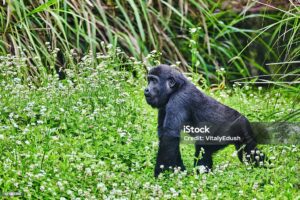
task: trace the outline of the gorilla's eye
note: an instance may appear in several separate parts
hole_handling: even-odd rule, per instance
[[[151,82],[155,84],[157,83],[157,79],[153,78],[154,77],[149,77],[148,80],[148,82]]]

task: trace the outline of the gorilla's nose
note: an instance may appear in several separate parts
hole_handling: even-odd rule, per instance
[[[150,95],[150,92],[148,88],[147,87],[144,91],[144,95],[147,97],[151,96]]]

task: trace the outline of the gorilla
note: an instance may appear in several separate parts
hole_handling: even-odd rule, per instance
[[[257,149],[257,145],[249,121],[245,117],[235,110],[220,103],[197,89],[184,75],[174,68],[167,65],[158,65],[150,70],[147,77],[148,81],[148,85],[144,92],[145,99],[150,106],[158,109],[158,128],[159,145],[156,160],[154,175],[156,177],[165,170],[177,168],[181,170],[186,170],[181,157],[179,145],[180,141],[180,134],[184,127],[188,126],[197,128],[203,125],[203,123],[213,129],[212,133],[213,138],[225,138],[222,136],[234,136],[240,140],[217,143],[217,141],[203,141],[195,142],[195,153],[194,166],[200,168],[204,169],[204,172],[209,172],[212,168],[213,162],[212,157],[214,153],[230,144],[234,144],[238,152],[238,157],[241,162],[245,161],[252,163],[256,166],[263,164],[265,159],[265,155]]]

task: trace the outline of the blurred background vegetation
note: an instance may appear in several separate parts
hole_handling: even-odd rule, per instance
[[[141,70],[145,69],[142,65],[152,65],[157,64],[149,62],[149,53],[162,63],[176,64],[185,71],[203,73],[204,80],[209,84],[219,81],[220,77],[218,71],[222,71],[222,79],[233,80],[239,78],[243,81],[256,81],[262,83],[279,83],[288,81],[293,84],[299,82],[300,48],[300,11],[299,2],[280,0],[275,1],[263,0],[216,1],[206,0],[202,1],[192,0],[151,0],[147,1],[137,0],[87,0],[83,1],[67,0],[34,1],[22,0],[15,1],[3,0],[0,7],[0,55],[11,55],[24,58],[27,67],[23,69],[23,73],[38,78],[42,72],[51,73],[59,73],[60,78],[64,78],[66,69],[74,67],[83,55],[89,54],[96,58],[102,58],[109,51],[119,52],[117,46],[126,52],[125,57],[133,57],[131,61],[138,60],[145,61],[141,65]],[[131,63],[122,63],[126,69],[131,69]],[[97,59],[92,60],[96,65]],[[106,48],[108,43],[110,48]],[[44,66],[38,68],[34,66]]]

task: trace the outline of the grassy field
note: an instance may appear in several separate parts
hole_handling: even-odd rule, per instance
[[[267,1],[187,0],[183,1],[161,0],[153,1],[131,0],[126,1],[116,0],[79,1],[69,0],[49,0],[31,1],[20,0],[16,1],[2,1],[0,8],[0,198],[7,199],[200,199],[259,199],[300,200],[300,160],[299,141],[292,141],[288,144],[271,144],[259,146],[272,162],[260,169],[239,162],[234,147],[230,146],[215,155],[213,172],[205,174],[197,174],[193,168],[194,145],[181,143],[183,159],[187,168],[187,172],[164,173],[155,180],[153,171],[158,144],[156,129],[158,112],[147,105],[143,95],[148,67],[161,63],[173,64],[182,69],[193,83],[208,95],[244,114],[252,122],[300,122],[299,56],[300,52],[300,6],[296,1]],[[234,79],[248,84],[236,83]]]
[[[157,148],[156,121],[156,111],[146,104],[143,95],[143,89],[146,84],[145,73],[138,72],[135,79],[128,70],[116,70],[121,64],[117,58],[110,55],[102,56],[98,60],[99,64],[95,65],[87,55],[76,67],[67,71],[67,79],[59,81],[57,76],[48,75],[38,81],[23,73],[25,65],[21,65],[22,61],[11,56],[1,57],[0,68],[0,163],[0,191],[2,196],[7,196],[9,192],[21,192],[23,197],[16,195],[16,199],[28,198],[41,199],[170,199],[174,198],[185,199],[189,198],[200,199],[300,199],[300,170],[299,161],[300,157],[299,146],[291,145],[262,145],[261,149],[268,155],[273,163],[266,168],[254,168],[239,162],[233,147],[229,147],[214,156],[215,167],[212,173],[197,175],[192,168],[194,150],[193,145],[181,144],[183,158],[188,170],[187,172],[166,173],[158,179],[154,179],[153,170]],[[270,90],[248,86],[233,85],[233,87],[212,91],[203,85],[203,91],[244,114],[252,121],[277,121],[288,115],[291,121],[300,121],[297,117],[292,118],[292,114],[299,109],[299,91],[294,88],[274,88]],[[139,62],[131,62],[133,69]],[[197,77],[190,77],[193,81]]]

